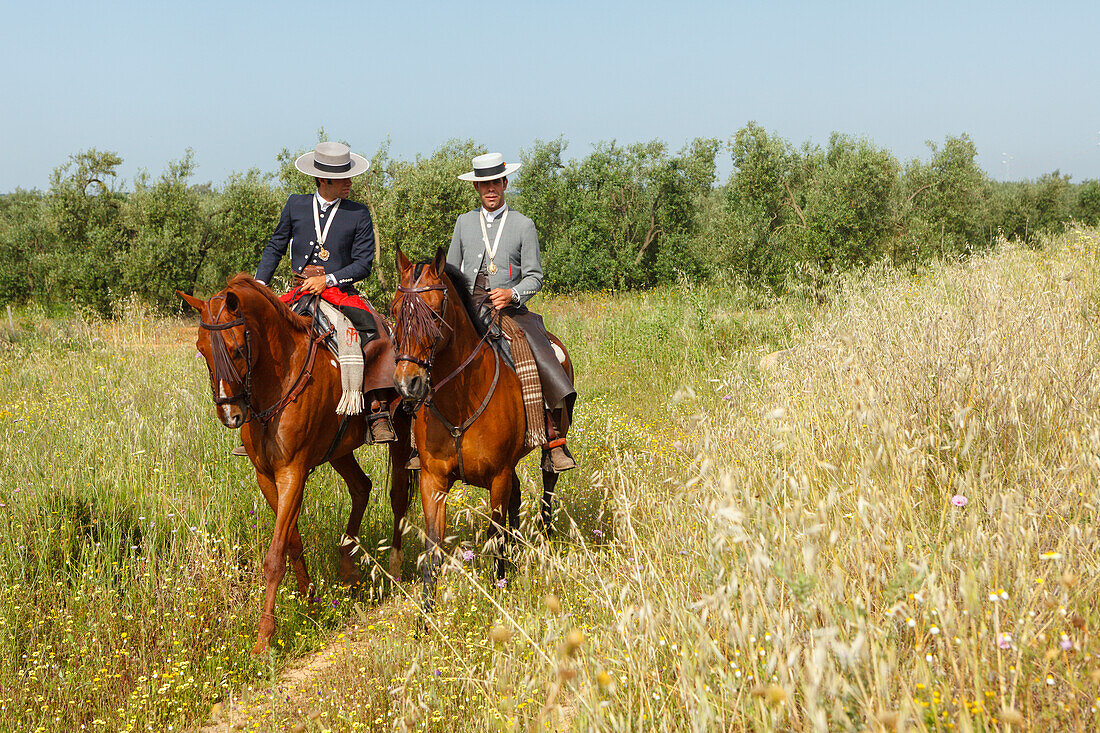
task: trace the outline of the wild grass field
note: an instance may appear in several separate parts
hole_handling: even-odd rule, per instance
[[[1100,388],[1095,339],[1100,316],[1100,232],[1075,229],[1033,250],[1004,245],[988,256],[908,274],[884,271],[838,282],[826,304],[767,299],[732,287],[693,287],[545,299],[537,306],[573,351],[582,395],[571,440],[582,467],[559,482],[558,535],[547,541],[536,520],[537,473],[529,458],[522,466],[525,526],[505,588],[497,587],[479,542],[485,529],[486,492],[458,486],[449,499],[456,551],[446,567],[436,611],[425,620],[413,600],[419,509],[412,511],[404,583],[389,583],[380,573],[390,518],[379,449],[358,452],[377,485],[364,524],[364,585],[351,591],[335,585],[336,545],[350,504],[342,484],[328,467],[310,479],[300,522],[308,561],[319,584],[315,598],[298,598],[288,582],[280,593],[275,651],[263,658],[249,657],[263,588],[259,572],[272,522],[246,460],[227,455],[237,437],[215,421],[204,364],[193,356],[194,323],[152,317],[135,304],[112,322],[23,311],[0,354],[0,713],[2,730],[190,730],[211,722],[222,729],[319,731],[648,730],[1072,730],[1098,727],[1096,500],[1100,452]]]

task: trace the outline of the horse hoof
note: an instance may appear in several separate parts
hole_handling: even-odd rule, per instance
[[[265,653],[269,648],[268,639],[260,638],[254,646],[251,652],[252,656],[259,656]]]
[[[403,562],[403,551],[395,549],[391,550],[389,566],[389,574],[394,581],[400,581]]]
[[[415,638],[418,639],[424,638],[430,635],[432,629],[425,618],[421,617],[417,619],[415,627]]]

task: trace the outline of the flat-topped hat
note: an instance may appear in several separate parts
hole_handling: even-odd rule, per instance
[[[489,153],[472,158],[473,171],[457,176],[462,181],[487,181],[505,177],[522,167],[520,163],[506,164],[501,153]]]
[[[295,166],[298,170],[310,176],[328,179],[341,179],[356,176],[366,171],[369,167],[369,163],[364,157],[350,152],[350,148],[346,145],[336,142],[322,142],[317,144],[314,150],[297,158]]]

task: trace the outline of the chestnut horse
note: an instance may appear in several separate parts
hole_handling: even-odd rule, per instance
[[[519,378],[487,341],[487,336],[476,315],[476,309],[460,271],[447,265],[441,248],[432,261],[413,264],[398,250],[399,285],[391,308],[395,321],[394,342],[398,352],[394,381],[405,405],[416,405],[412,431],[421,461],[420,487],[430,556],[420,565],[424,586],[424,608],[430,608],[434,590],[435,568],[440,563],[446,526],[446,495],[455,480],[489,489],[491,516],[489,538],[498,554],[497,577],[502,578],[506,568],[498,534],[502,531],[507,508],[507,520],[516,529],[521,494],[515,466],[531,449],[525,445],[526,419]],[[552,521],[552,501],[557,474],[543,470],[542,519],[548,532]],[[567,356],[563,365],[572,380],[572,365]]]
[[[206,301],[181,293],[177,294],[200,313],[197,348],[207,362],[218,419],[228,428],[241,428],[244,446],[255,468],[257,483],[276,516],[272,539],[263,563],[266,593],[253,654],[265,651],[275,628],[274,609],[277,587],[285,575],[288,558],[295,573],[300,594],[308,595],[311,583],[304,561],[302,542],[297,525],[306,479],[314,467],[328,461],[346,483],[353,502],[344,537],[340,543],[339,580],[351,584],[360,578],[353,555],[372,484],[355,459],[353,449],[363,444],[368,430],[364,414],[352,416],[345,423],[335,411],[342,389],[337,363],[313,335],[310,319],[296,314],[268,288],[244,273],[231,277],[226,288]],[[410,454],[409,419],[398,409],[394,415],[398,442],[389,444],[390,474],[390,499],[394,517],[390,572],[395,577],[400,576],[402,525],[408,502],[409,472],[403,468]]]

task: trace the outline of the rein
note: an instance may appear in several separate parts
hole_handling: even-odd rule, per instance
[[[397,292],[416,296],[407,300],[410,304],[408,311],[412,316],[413,322],[405,324],[405,329],[401,328],[400,319],[395,325],[395,333],[400,332],[407,338],[415,328],[423,335],[433,330],[437,335],[433,342],[432,349],[427,362],[403,352],[396,356],[395,361],[408,361],[419,365],[428,371],[430,389],[428,394],[421,404],[412,406],[412,412],[425,403],[454,440],[459,472],[462,482],[467,483],[462,456],[461,443],[466,431],[481,415],[487,407],[499,382],[500,370],[500,356],[494,351],[494,376],[488,391],[477,410],[459,426],[451,422],[440,412],[433,398],[441,388],[465,369],[481,351],[492,330],[487,328],[485,333],[460,365],[444,378],[435,384],[431,384],[431,369],[443,334],[435,322],[446,324],[445,319],[450,294],[443,282],[437,285],[413,287],[396,286]],[[443,306],[438,314],[423,301],[419,294],[435,290],[444,290]],[[431,320],[422,312],[427,310]]]
[[[312,375],[312,370],[320,344],[334,331],[332,327],[326,332],[311,338],[308,354],[301,370],[290,387],[275,404],[261,411],[257,411],[252,404],[252,372],[254,364],[250,333],[243,316],[225,323],[208,323],[200,319],[199,327],[211,332],[214,370],[210,380],[214,403],[219,406],[239,401],[243,402],[248,411],[248,422],[257,419],[265,425],[301,394]],[[233,364],[220,332],[244,325],[246,367],[243,379]],[[244,392],[230,397],[219,397],[215,388],[216,381],[226,381],[235,385],[244,383]],[[219,318],[227,305],[223,302],[222,307],[214,318]]]

